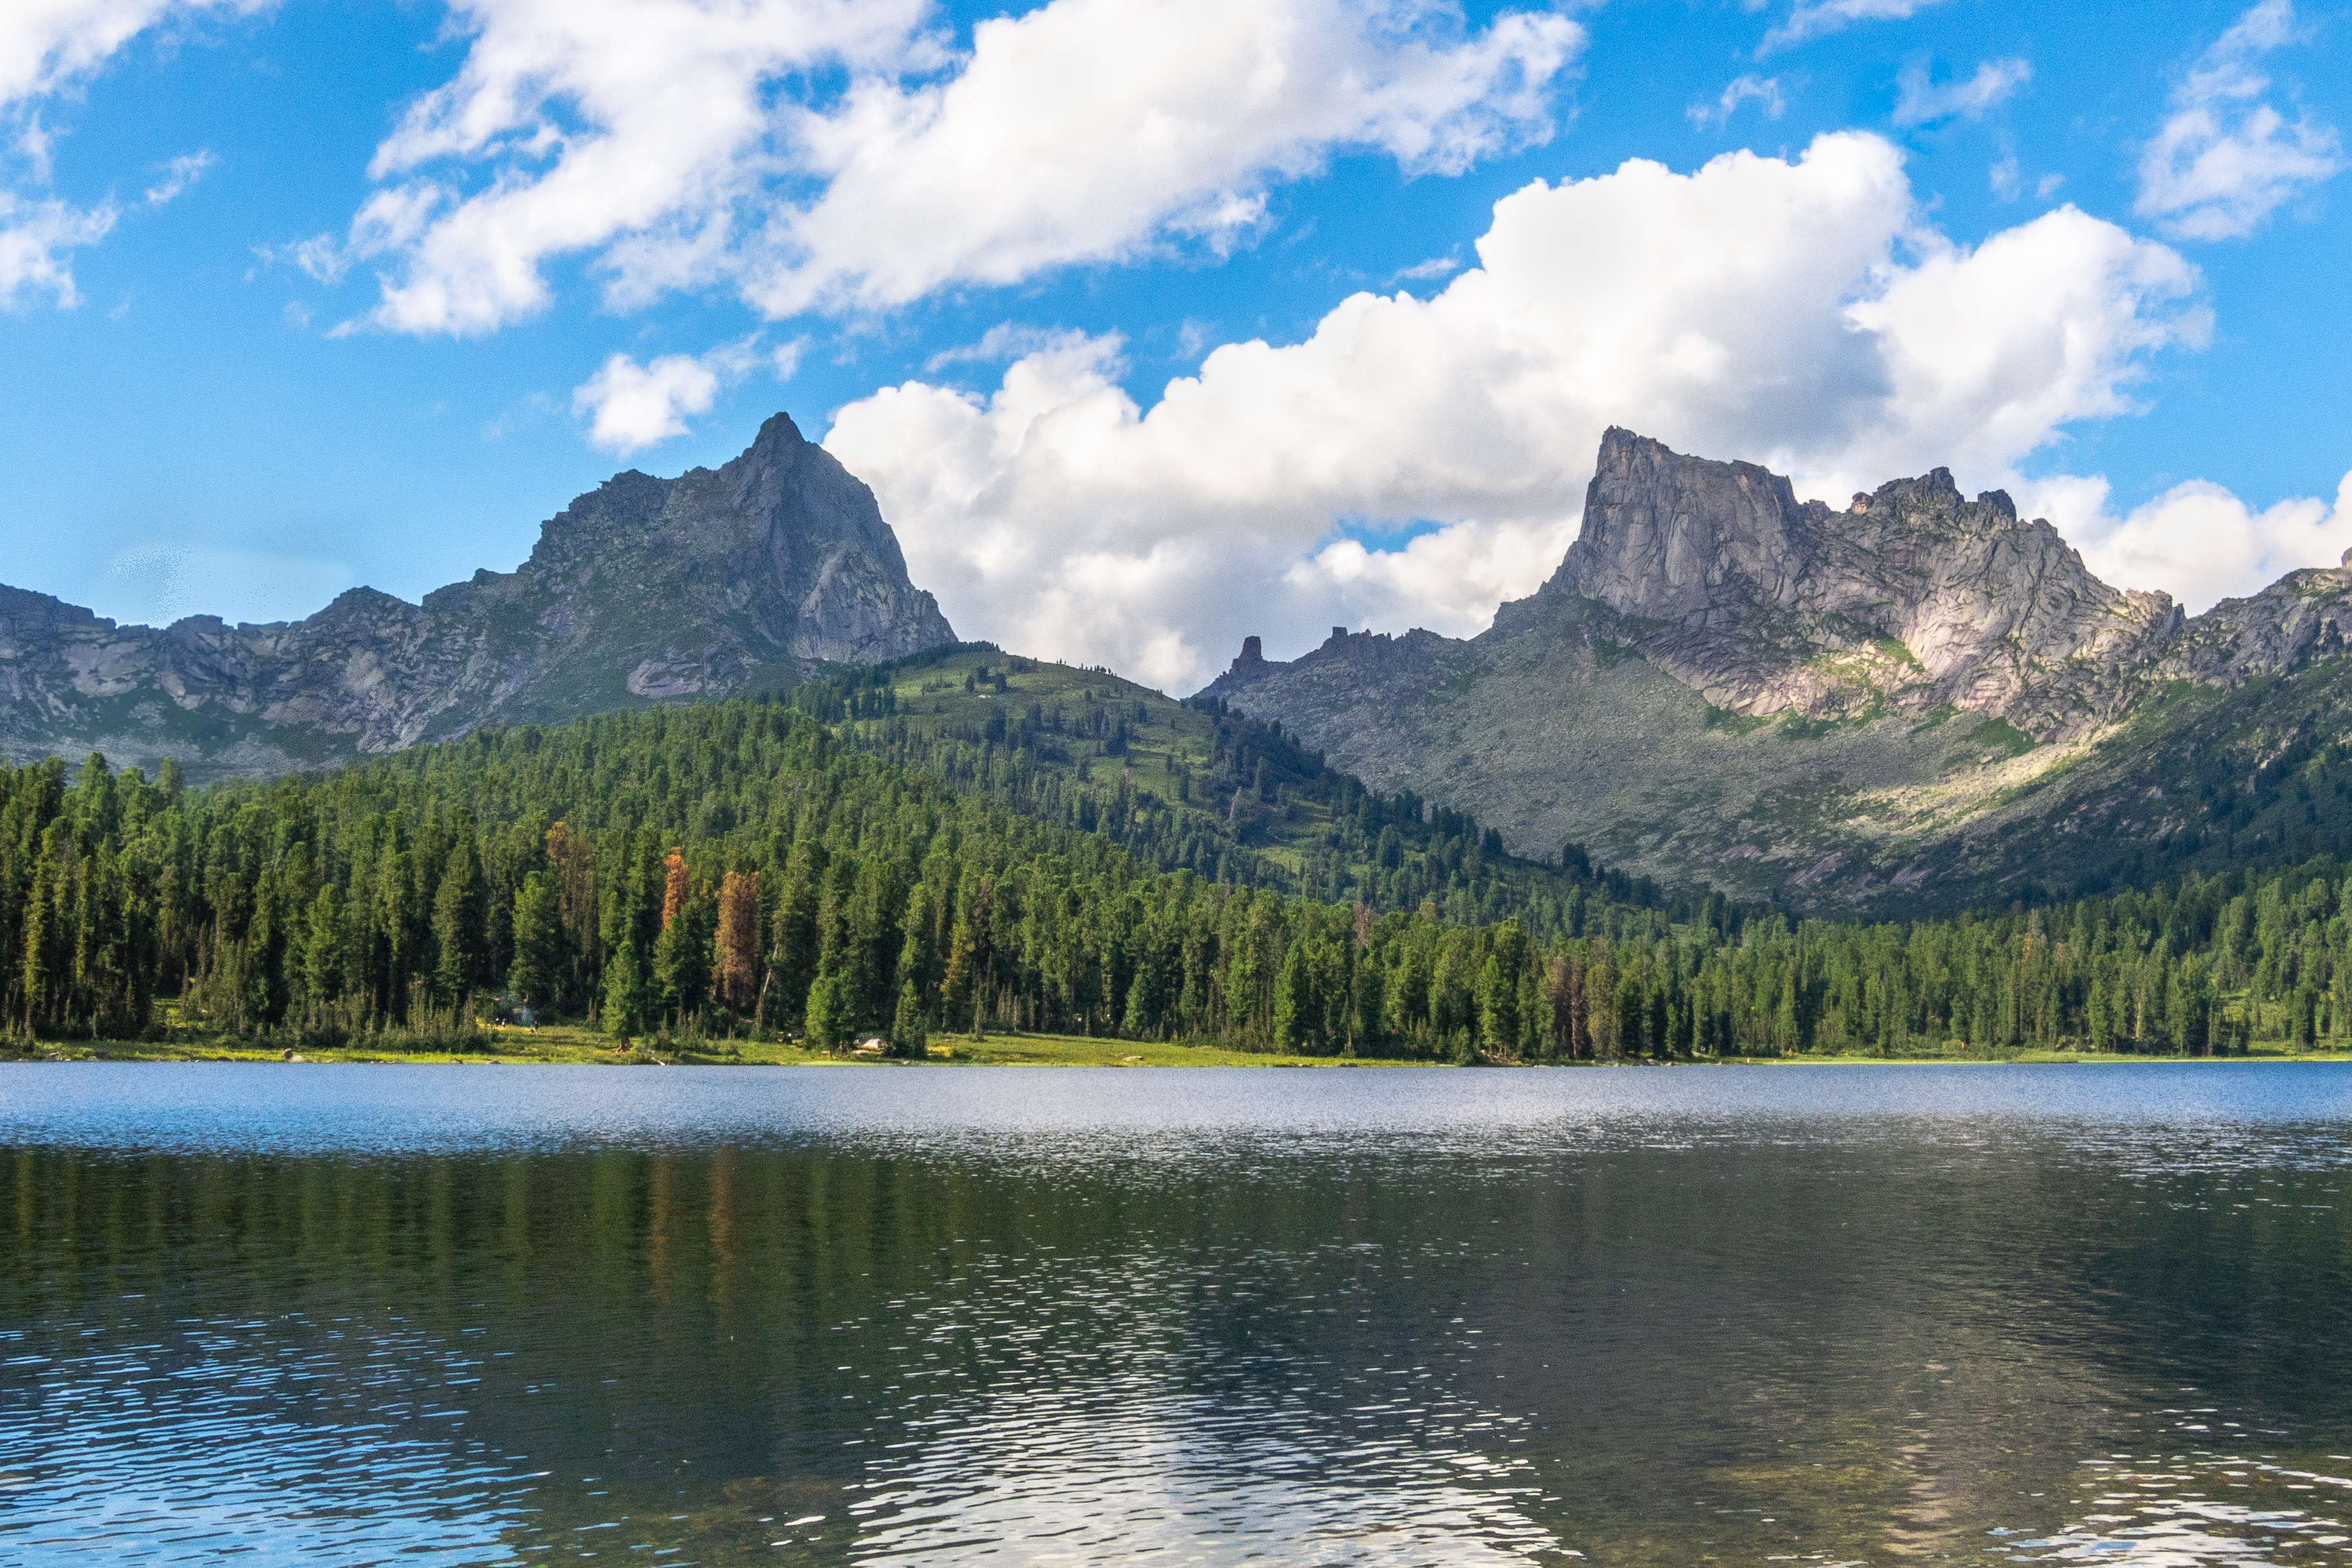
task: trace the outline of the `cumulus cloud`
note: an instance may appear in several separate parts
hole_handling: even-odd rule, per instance
[[[1977,485],[1999,484],[2071,422],[2123,413],[2150,353],[2201,336],[2193,269],[2169,250],[2066,206],[1966,249],[1923,226],[1896,148],[1874,135],[1824,135],[1794,161],[1730,152],[1687,174],[1639,159],[1595,179],[1529,186],[1498,203],[1473,267],[1432,298],[1360,294],[1340,303],[1301,344],[1226,343],[1144,411],[1125,392],[1121,342],[1075,336],[1019,359],[984,397],[916,381],[842,409],[825,444],[876,488],[921,581],[964,630],[1028,651],[1107,663],[1176,690],[1199,684],[1248,632],[1293,653],[1335,623],[1474,632],[1501,599],[1528,592],[1553,569],[1575,528],[1601,430],[1619,423],[1696,453],[1769,462],[1827,497],[1945,463]]]
[[[2103,476],[2063,477],[2019,486],[2020,501],[2046,515],[2076,544],[2094,570],[2112,583],[2168,591],[2190,612],[2201,612],[2224,598],[2249,596],[2296,568],[2336,565],[2352,544],[2352,473],[2346,474],[2332,501],[2307,497],[2289,498],[2259,511],[2224,487],[2200,479],[2181,484],[2125,514],[2112,510],[2110,486]]]
[[[1758,51],[1759,56],[1866,21],[1906,19],[1937,0],[1798,0],[1785,22],[1768,32]]]
[[[2032,78],[2031,63],[2020,57],[1983,61],[1972,78],[1937,85],[1924,64],[1908,67],[1898,76],[1898,96],[1892,120],[1899,127],[1924,126],[1957,116],[1978,119]]]
[[[625,352],[616,352],[572,394],[573,413],[590,417],[589,440],[601,450],[623,456],[691,432],[685,417],[708,412],[723,388],[740,382],[764,362],[780,381],[789,380],[796,369],[801,344],[797,341],[762,352],[757,336],[720,346],[699,356],[669,353],[642,364]]]
[[[681,354],[664,355],[642,366],[629,354],[615,352],[591,380],[573,391],[573,412],[592,414],[591,443],[619,456],[688,433],[684,415],[709,411],[720,385],[717,372],[696,357]]]
[[[2196,60],[2172,96],[2173,112],[2142,152],[2136,211],[2172,237],[2210,240],[2248,235],[2277,208],[2345,167],[2336,130],[2304,112],[2291,122],[2266,99],[2272,81],[2257,67],[2262,57],[2292,39],[2294,21],[2290,0],[2264,0],[2248,11]]]
[[[1226,242],[1260,221],[1268,182],[1310,172],[1338,146],[1385,151],[1411,172],[1457,172],[1481,157],[1540,141],[1550,132],[1549,86],[1582,40],[1577,25],[1556,15],[1506,14],[1482,35],[1444,38],[1408,25],[1423,7],[1291,0],[1059,0],[1026,16],[981,24],[969,64],[946,82],[912,90],[879,84],[806,128],[810,162],[827,180],[824,195],[772,226],[772,257],[754,264],[746,291],[773,316],[827,300],[868,307],[904,303],[953,280],[1008,284],[1057,264],[1123,258],[1171,232]]]
[[[1702,100],[1690,106],[1686,112],[1694,125],[1723,127],[1745,102],[1757,101],[1767,119],[1778,119],[1786,108],[1778,78],[1765,78],[1748,73],[1728,83],[1713,104]]]
[[[728,287],[774,319],[813,308],[886,308],[958,283],[1008,284],[1055,266],[1124,258],[1161,245],[1232,246],[1265,221],[1268,190],[1345,148],[1377,148],[1412,172],[1449,172],[1550,134],[1552,88],[1584,40],[1580,26],[1559,15],[1507,13],[1479,32],[1435,0],[1062,0],[975,26],[969,52],[951,56],[930,31],[925,0],[458,0],[468,52],[457,78],[413,104],[370,167],[379,184],[341,240],[311,241],[303,261],[322,277],[373,258],[385,268],[373,324],[409,332],[483,333],[544,308],[550,259],[587,256],[614,307],[636,306],[674,288]]]

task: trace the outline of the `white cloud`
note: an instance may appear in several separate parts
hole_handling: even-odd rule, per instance
[[[82,211],[58,200],[28,198],[0,189],[0,308],[17,308],[30,297],[46,293],[60,308],[74,306],[80,298],[67,258],[73,249],[95,244],[113,227],[119,215],[111,206]]]
[[[1055,0],[1023,16],[977,24],[969,54],[950,57],[929,31],[925,0],[458,0],[469,49],[457,77],[415,103],[371,165],[379,186],[339,244],[313,245],[305,263],[323,277],[373,256],[388,266],[373,323],[403,332],[485,333],[546,305],[548,260],[586,255],[617,308],[678,288],[730,287],[773,318],[812,308],[885,308],[958,283],[1006,284],[1060,265],[1119,259],[1181,238],[1224,247],[1264,222],[1269,185],[1312,172],[1336,148],[1375,147],[1413,172],[1447,172],[1550,133],[1552,86],[1583,42],[1582,29],[1559,15],[1507,14],[1478,33],[1435,0]],[[805,85],[839,77],[846,85],[820,99]]]
[[[946,82],[911,91],[879,83],[805,130],[811,162],[829,182],[824,197],[773,227],[772,259],[754,265],[747,292],[773,315],[827,301],[873,308],[906,302],[955,280],[1008,284],[1058,264],[1128,257],[1171,231],[1216,239],[1236,235],[1260,221],[1268,182],[1312,172],[1337,146],[1375,147],[1413,172],[1457,172],[1482,156],[1542,141],[1550,131],[1550,84],[1582,42],[1580,27],[1560,16],[1507,14],[1484,33],[1457,38],[1428,29],[1429,6],[1311,0],[1057,0],[1024,16],[980,24],[970,64]]]
[[[1461,270],[1463,264],[1458,258],[1451,256],[1434,256],[1398,270],[1393,276],[1392,281],[1423,281],[1447,277]],[[1197,351],[1197,345],[1192,351]]]
[[[685,416],[709,412],[721,388],[739,382],[763,362],[781,382],[794,374],[802,344],[799,340],[762,353],[756,335],[695,356],[669,353],[643,365],[626,353],[617,352],[572,394],[573,413],[591,415],[590,442],[600,449],[623,456],[690,432]]]
[[[1905,127],[1930,124],[1957,115],[1978,119],[2032,78],[2031,63],[2021,57],[1982,61],[1972,78],[1965,80],[1934,84],[1925,65],[1909,66],[1898,76],[1898,99],[1892,117],[1895,125]]]
[[[37,186],[47,185],[54,137],[31,104],[45,97],[75,88],[132,38],[151,27],[215,15],[236,15],[258,10],[268,0],[8,0],[0,6],[0,127],[18,121],[13,141]],[[68,260],[71,251],[95,243],[113,228],[121,214],[110,202],[89,209],[29,191],[0,189],[0,308],[16,308],[30,297],[45,294],[59,308],[71,308],[79,298]],[[174,161],[159,185],[146,193],[150,205],[171,200],[209,164],[210,154],[202,152]]]
[[[2291,40],[2294,21],[2290,0],[2262,0],[2199,57],[2172,96],[2174,111],[2142,152],[2136,211],[2173,237],[2210,240],[2248,235],[2275,209],[2345,167],[2336,130],[2305,112],[2291,123],[2264,97],[2271,80],[2256,68],[2261,57]]]
[[[192,19],[208,14],[245,14],[263,9],[271,0],[11,0],[0,9],[0,109],[60,90],[97,71],[117,51],[142,31],[167,21]]]
[[[1775,50],[1839,30],[1860,22],[1906,19],[1937,0],[1797,0],[1786,22],[1767,33],[1758,51],[1759,57]]]
[[[1761,460],[1795,474],[1804,493],[1831,497],[1945,463],[1974,484],[1998,484],[2070,422],[2129,411],[2131,383],[2158,348],[2200,337],[2192,269],[2167,248],[2064,207],[1964,251],[1921,226],[1897,148],[1873,135],[1823,136],[1795,162],[1731,152],[1686,175],[1642,160],[1594,179],[1528,187],[1497,204],[1475,267],[1433,298],[1353,296],[1297,346],[1230,342],[1142,411],[1124,392],[1120,342],[1076,337],[1020,359],[985,398],[914,381],[843,408],[825,444],[877,490],[920,580],[964,631],[1028,651],[1103,662],[1177,690],[1199,683],[1249,632],[1294,653],[1335,623],[1475,632],[1501,598],[1526,593],[1549,573],[1573,531],[1602,428],[1620,423],[1694,453]],[[1332,539],[1338,523],[1377,545],[1384,529],[1436,525],[1397,550]]]
[[[931,355],[925,364],[926,371],[934,373],[952,363],[1003,363],[1046,350],[1081,341],[1085,335],[1068,329],[1039,328],[1009,321],[990,328],[977,342],[952,347]]]
[[[1744,102],[1759,101],[1767,119],[1777,119],[1784,112],[1785,105],[1778,78],[1765,78],[1748,73],[1727,83],[1713,105],[1703,101],[1692,104],[1685,112],[1695,125],[1723,127]]]
[[[2121,517],[2109,510],[2110,489],[2105,477],[2068,477],[2019,486],[2019,499],[2059,526],[2099,576],[2120,586],[2167,591],[2192,612],[2201,612],[2223,598],[2250,595],[2299,567],[2335,566],[2352,545],[2352,473],[2346,474],[2333,501],[2292,497],[2258,512],[2223,486],[2200,480],[2181,484]]]
[[[145,190],[142,200],[148,206],[159,206],[173,201],[203,176],[217,161],[207,149],[194,153],[175,157],[166,164],[157,183]]]

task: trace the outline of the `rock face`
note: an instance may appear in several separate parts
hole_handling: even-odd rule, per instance
[[[1796,710],[1811,718],[1847,718],[1877,709],[1914,718],[1943,707],[1997,716],[2042,738],[2070,737],[2097,728],[2128,702],[2137,674],[2177,636],[2183,618],[2166,595],[2119,591],[2097,580],[2046,520],[2021,521],[2003,491],[1964,499],[1946,469],[1886,484],[1841,511],[1795,499],[1788,480],[1752,465],[1689,458],[1622,429],[1605,434],[1580,532],[1547,591],[1590,597],[1640,625],[1634,645],[1717,707],[1749,717]]]
[[[2188,619],[2165,595],[2122,591],[2099,581],[2047,522],[2021,520],[2005,493],[1961,497],[1947,470],[1885,484],[1841,510],[1796,500],[1788,480],[1753,465],[1688,457],[1628,431],[1605,435],[1580,533],[1553,579],[1476,638],[1339,636],[1291,664],[1266,663],[1255,645],[1206,691],[1250,716],[1275,719],[1377,788],[1406,788],[1498,825],[1514,851],[1541,855],[1575,838],[1618,864],[1672,882],[1856,909],[1995,894],[2029,870],[2030,827],[2092,785],[2128,775],[2186,690],[2232,692],[2257,676],[2291,674],[2343,652],[2352,622],[2352,569],[2297,571],[2260,594]]]
[[[955,640],[933,597],[910,584],[898,544],[867,488],[778,413],[736,460],[667,480],[623,472],[547,522],[529,559],[512,573],[480,571],[412,605],[370,589],[354,589],[302,622],[230,626],[211,616],[190,617],[163,630],[116,624],[48,597],[0,587],[0,744],[13,758],[102,750],[114,761],[149,766],[175,754],[192,774],[264,774],[457,735],[483,723],[550,722],[607,709],[793,684],[819,661],[867,662],[900,656]]]

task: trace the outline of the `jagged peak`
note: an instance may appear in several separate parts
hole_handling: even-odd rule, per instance
[[[751,446],[744,455],[748,456],[766,451],[795,449],[809,444],[797,424],[787,412],[779,411],[763,422]]]
[[[1948,467],[1938,466],[1921,476],[1887,481],[1869,496],[1869,509],[1875,511],[1881,507],[1906,504],[1912,507],[1940,510],[1958,507],[1966,502]]]

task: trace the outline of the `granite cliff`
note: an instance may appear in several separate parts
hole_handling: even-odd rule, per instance
[[[955,640],[933,597],[910,584],[900,549],[867,488],[778,413],[734,461],[668,479],[623,472],[547,521],[528,560],[509,574],[484,570],[411,604],[368,588],[354,589],[301,622],[232,625],[201,615],[162,628],[121,625],[47,596],[0,587],[0,747],[13,759],[101,750],[119,764],[152,766],[172,754],[193,774],[268,774],[459,735],[482,723],[550,722],[611,709],[792,685],[824,662],[870,662],[903,656]]]
[[[2021,519],[2003,492],[1963,497],[1946,470],[1891,482],[1840,508],[1796,499],[1788,480],[1756,465],[1689,457],[1622,429],[1604,436],[1580,534],[1553,579],[1474,639],[1335,633],[1298,661],[1270,663],[1251,647],[1204,694],[1285,727],[1379,789],[1406,788],[1497,825],[1515,852],[1543,855],[1570,839],[1644,874],[1815,906],[1895,911],[2022,893],[2061,872],[2083,887],[2206,829],[2179,804],[2179,770],[2241,750],[2256,758],[2336,711],[2352,570],[2307,570],[2192,619],[2163,595],[2119,591],[2098,580],[2047,521]],[[2279,708],[2278,681],[2305,695]]]

